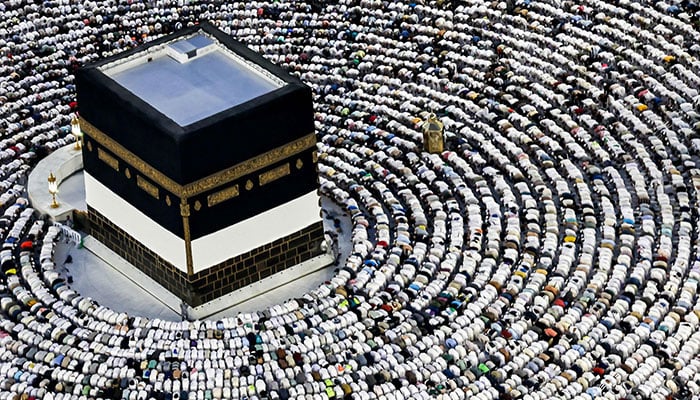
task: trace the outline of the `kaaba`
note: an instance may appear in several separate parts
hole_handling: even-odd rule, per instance
[[[89,234],[193,307],[324,254],[321,244],[324,236],[320,210],[311,88],[206,22],[78,69],[75,76],[83,142],[83,158]]]

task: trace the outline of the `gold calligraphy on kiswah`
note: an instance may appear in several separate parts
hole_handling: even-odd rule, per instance
[[[117,159],[100,148],[99,147],[97,151],[98,157],[99,159],[116,171],[119,171],[119,162]]]
[[[222,190],[214,193],[207,196],[207,204],[209,208],[215,205],[223,202],[232,198],[237,197],[240,193],[239,185],[237,184]]]
[[[264,172],[259,175],[259,185],[262,186],[276,180],[288,175],[291,174],[289,162],[279,166],[271,170]]]
[[[187,199],[231,182],[244,176],[261,170],[292,156],[299,154],[316,146],[316,134],[311,133],[279,147],[241,162],[231,167],[215,173],[196,181],[183,185],[179,184],[141,159],[84,119],[81,122],[81,127],[85,134],[116,155],[124,162],[132,166],[147,178],[159,185],[165,190],[174,194],[182,199]]]
[[[137,186],[149,194],[153,197],[157,199],[159,199],[159,188],[141,176],[137,174]]]

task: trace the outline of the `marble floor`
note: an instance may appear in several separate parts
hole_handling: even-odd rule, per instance
[[[84,175],[82,171],[78,171],[62,181],[59,190],[61,200],[71,205],[77,209],[83,210],[87,210],[87,207],[85,199],[85,192]]]

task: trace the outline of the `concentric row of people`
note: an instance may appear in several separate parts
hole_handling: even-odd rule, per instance
[[[0,5],[0,200],[3,247],[0,257],[0,398],[235,399],[345,398],[540,399],[682,399],[700,396],[700,256],[697,252],[700,131],[700,15],[697,2],[509,1],[432,1],[398,2],[378,0],[209,2],[113,0],[90,2],[8,0]],[[301,78],[315,93],[321,193],[339,203],[352,222],[352,252],[332,280],[307,293],[260,311],[220,320],[170,321],[144,318],[104,306],[71,288],[53,258],[62,231],[33,212],[23,195],[26,174],[36,160],[72,141],[68,124],[77,110],[72,71],[87,63],[122,51],[206,19]],[[445,152],[424,153],[421,126],[432,112],[445,124]]]

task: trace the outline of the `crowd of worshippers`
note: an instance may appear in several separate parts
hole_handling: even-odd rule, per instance
[[[178,1],[6,1],[0,3],[0,228],[0,399],[344,399],[599,399],[686,399],[700,396],[700,255],[697,251],[700,179],[700,13],[697,1],[508,0],[504,1],[384,1],[380,0],[200,2]],[[104,306],[73,289],[53,257],[62,230],[34,212],[23,193],[27,174],[36,161],[74,140],[68,125],[81,106],[75,102],[74,70],[206,19],[303,80],[314,91],[320,192],[340,205],[351,224],[351,255],[337,261],[335,278],[270,308],[219,320],[171,321],[144,318]],[[423,152],[421,125],[432,112],[444,123],[445,151],[437,155]]]

